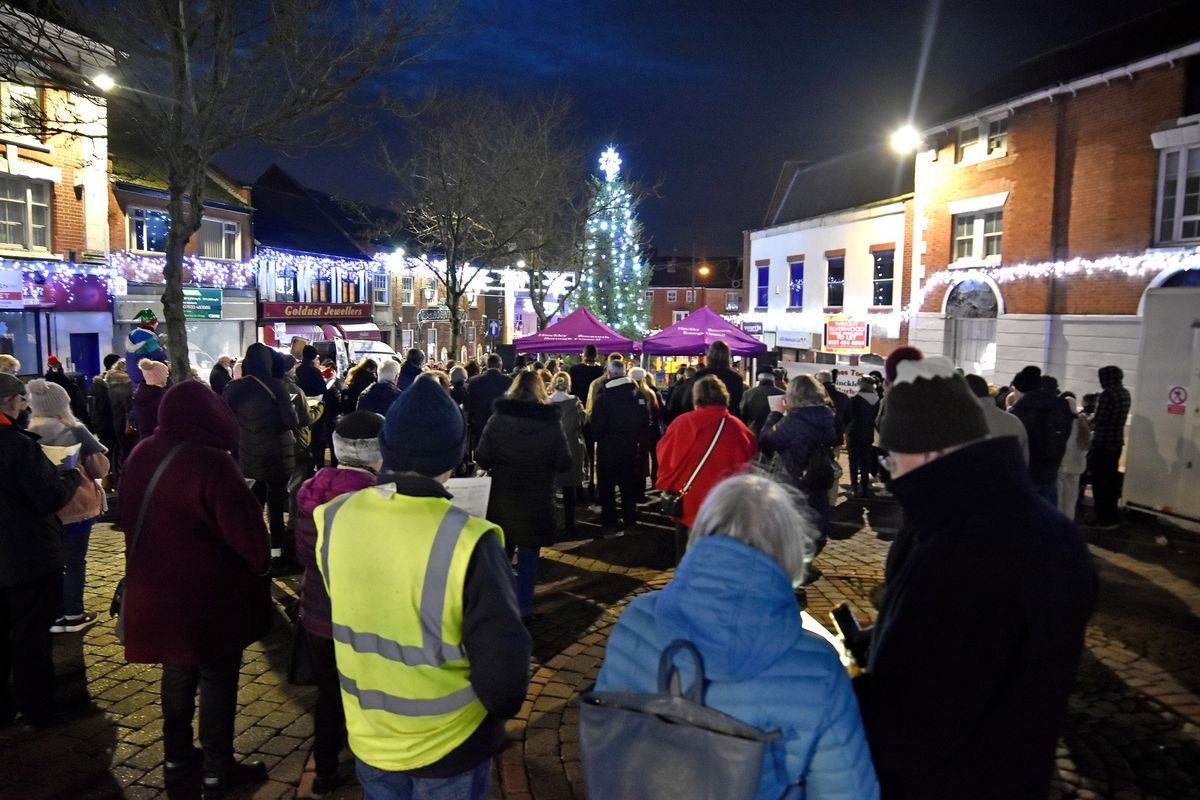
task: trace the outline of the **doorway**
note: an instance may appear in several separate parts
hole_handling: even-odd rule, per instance
[[[991,285],[979,280],[964,280],[952,287],[948,294],[945,307],[946,319],[944,351],[956,365],[968,373],[978,374],[986,378],[993,378],[996,365],[997,333],[997,322],[999,307],[999,300]]]
[[[100,373],[99,333],[94,333],[69,333],[70,357],[75,371],[83,376],[86,385],[90,388],[92,379]]]

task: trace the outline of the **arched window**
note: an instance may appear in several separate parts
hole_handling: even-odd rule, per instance
[[[961,319],[978,319],[997,318],[999,309],[999,302],[996,293],[988,283],[979,280],[969,279],[958,283],[950,289],[945,305],[945,313],[948,318]]]
[[[1200,286],[1200,268],[1192,268],[1178,271],[1172,274],[1163,281],[1159,286],[1172,288],[1187,287],[1195,287]]]

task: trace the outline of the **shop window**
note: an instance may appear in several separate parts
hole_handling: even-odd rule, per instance
[[[342,279],[341,303],[360,303],[360,289],[358,281],[353,279]]]
[[[210,219],[203,219],[198,234],[198,253],[201,257],[219,260],[241,260],[240,239],[240,226],[235,222]]]
[[[373,274],[373,282],[372,286],[373,292],[373,302],[377,305],[387,305],[389,301],[389,274],[385,272],[382,272]]]
[[[131,208],[129,214],[129,241],[133,250],[151,253],[165,253],[170,220],[169,214],[165,211],[143,208]]]
[[[832,257],[827,259],[827,288],[826,305],[830,307],[842,307],[844,303],[845,273],[845,257]]]
[[[894,302],[894,250],[882,250],[873,253],[873,282],[872,307],[885,307],[892,306]]]
[[[789,263],[789,308],[803,308],[804,275],[804,261],[798,261]]]
[[[0,247],[25,250],[48,250],[50,245],[50,229],[49,184],[41,181],[30,181],[18,178],[0,177]]]
[[[757,266],[756,300],[756,308],[765,309],[769,303],[769,295],[770,269],[769,265]]]
[[[331,296],[332,292],[332,281],[328,278],[319,278],[311,281],[311,302],[326,303],[332,302]]]
[[[1183,242],[1200,239],[1200,146],[1167,149],[1161,153],[1158,186],[1158,218],[1157,243]]]

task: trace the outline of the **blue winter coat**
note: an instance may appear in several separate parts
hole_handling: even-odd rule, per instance
[[[783,735],[770,745],[757,795],[758,800],[776,800],[790,783],[805,778],[805,797],[820,800],[869,800],[880,795],[851,682],[836,653],[824,639],[804,630],[789,578],[774,560],[757,549],[726,536],[710,536],[693,545],[680,564],[675,577],[663,590],[640,596],[628,606],[612,632],[596,690],[655,692],[660,651],[677,638],[691,641],[702,654],[706,676],[705,703],[763,730],[780,729]],[[678,657],[684,686],[690,686],[692,671],[687,657]]]
[[[362,392],[358,400],[357,410],[373,412],[385,417],[392,404],[401,395],[401,389],[391,381],[377,381]]]

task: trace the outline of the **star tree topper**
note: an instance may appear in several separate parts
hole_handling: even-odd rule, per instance
[[[620,166],[622,162],[617,151],[611,145],[602,154],[599,160],[600,169],[605,173],[607,182],[611,182],[619,172]]]

